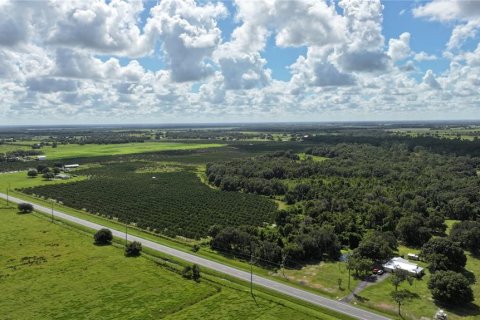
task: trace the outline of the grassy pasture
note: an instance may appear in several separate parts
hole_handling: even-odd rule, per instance
[[[6,144],[0,144],[0,153],[4,153],[19,150],[31,150],[31,147],[18,145]]]
[[[276,276],[280,278],[285,276],[290,282],[295,282],[301,285],[316,289],[329,296],[336,299],[342,298],[350,294],[350,290],[348,290],[348,271],[344,262],[334,262],[328,261],[315,264],[307,265],[300,269],[285,269],[283,273],[279,271]],[[352,276],[350,286],[352,290],[360,281]],[[338,279],[341,279],[341,287],[338,286]]]
[[[53,160],[67,158],[72,158],[91,157],[107,155],[111,156],[113,155],[130,154],[161,151],[178,150],[186,150],[201,149],[213,147],[218,147],[225,146],[222,144],[208,144],[184,143],[162,142],[146,142],[142,143],[109,144],[90,144],[82,145],[74,144],[60,145],[56,148],[48,147],[44,147],[41,149],[49,160]]]
[[[163,318],[172,320],[195,319],[261,319],[265,320],[284,319],[319,319],[332,320],[336,317],[303,306],[299,306],[264,293],[257,293],[256,302],[251,298],[247,288],[237,284],[226,282],[208,275],[199,283],[183,279],[180,275],[153,262],[151,258],[125,258],[121,248],[114,246],[99,247],[92,244],[92,235],[58,223],[53,224],[38,213],[19,215],[15,209],[7,207],[3,199],[0,203],[0,227],[4,248],[1,253],[0,266],[0,282],[2,286],[2,299],[0,299],[0,319],[76,319],[80,318],[123,319],[154,319]]]

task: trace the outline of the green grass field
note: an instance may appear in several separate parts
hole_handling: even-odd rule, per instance
[[[31,147],[25,146],[16,145],[6,144],[0,144],[0,153],[4,153],[12,151],[21,150],[31,150]]]
[[[47,157],[48,160],[54,160],[68,158],[93,157],[97,156],[129,154],[160,151],[179,150],[186,150],[201,149],[213,147],[218,147],[225,146],[222,144],[181,143],[165,142],[146,142],[144,143],[109,144],[88,144],[84,145],[74,144],[60,145],[56,148],[46,146],[39,150],[43,152]],[[15,146],[7,146],[11,148]],[[16,148],[21,150],[21,147]]]
[[[284,272],[278,272],[275,276],[282,277],[286,277],[289,281],[293,282],[316,289],[333,298],[338,299],[342,298],[350,294],[348,287],[348,271],[346,268],[345,263],[341,262],[322,262],[318,264],[308,265],[300,269],[285,269]],[[355,288],[359,281],[359,280],[351,276],[350,283],[351,289]],[[338,279],[341,279],[341,287],[338,286]]]
[[[258,292],[255,302],[250,295],[247,288],[234,283],[220,285],[221,279],[216,281],[209,275],[199,283],[183,279],[180,275],[157,264],[150,258],[124,258],[122,248],[115,246],[105,246],[101,247],[93,245],[91,235],[73,228],[57,223],[53,224],[39,214],[18,214],[15,209],[7,208],[5,201],[0,201],[0,230],[3,248],[0,254],[0,282],[2,290],[2,299],[0,299],[0,319],[90,319],[94,318],[109,319],[154,319],[163,318],[172,320],[191,319],[260,319],[264,320],[287,319],[336,319],[335,317]]]

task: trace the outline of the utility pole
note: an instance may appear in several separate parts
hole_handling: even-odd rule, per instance
[[[125,246],[129,245],[128,244],[128,225],[126,221],[125,226]]]
[[[54,221],[54,202],[52,199],[51,210],[51,220],[53,224]]]
[[[7,196],[7,200],[6,198],[7,203],[7,207],[9,207],[9,195],[10,185],[10,181],[8,184],[7,190],[7,194],[6,192]]]

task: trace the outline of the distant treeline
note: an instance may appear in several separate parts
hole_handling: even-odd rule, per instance
[[[369,144],[373,146],[383,146],[388,147],[397,144],[403,144],[411,151],[418,147],[422,147],[430,151],[438,153],[448,153],[458,155],[480,156],[480,140],[466,140],[446,138],[439,138],[430,136],[414,137],[393,135],[388,133],[384,133],[377,131],[376,134],[368,135],[323,135],[311,136],[304,139],[307,142],[331,144],[348,143],[354,143]]]

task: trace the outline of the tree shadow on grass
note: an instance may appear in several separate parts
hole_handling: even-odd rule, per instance
[[[450,312],[460,317],[472,317],[476,318],[476,317],[480,316],[480,308],[477,304],[471,303],[461,306],[454,306],[443,304],[436,302],[438,303],[434,303],[440,308],[443,308],[449,312]]]
[[[369,301],[371,299],[369,299],[365,297],[360,296],[362,295],[356,294],[354,293],[353,295],[356,300],[360,302],[365,303]]]
[[[96,242],[94,240],[93,244],[96,246],[100,247],[109,246],[113,244],[110,242],[106,243],[102,243]]]
[[[467,279],[470,283],[471,284],[475,284],[476,282],[476,277],[474,273],[465,269],[461,271],[461,275],[462,273]]]

